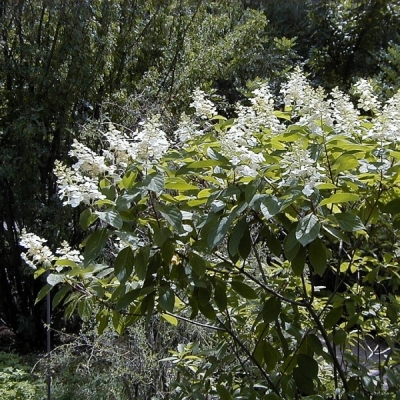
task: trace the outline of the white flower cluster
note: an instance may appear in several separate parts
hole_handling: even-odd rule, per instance
[[[72,207],[76,207],[81,203],[89,205],[94,201],[106,198],[98,189],[98,179],[93,177],[83,175],[78,171],[72,169],[64,165],[60,162],[56,160],[55,165],[54,172],[57,177],[58,195],[60,199],[64,200],[63,205],[71,205]]]
[[[248,146],[238,143],[235,139],[236,139],[235,135],[229,133],[220,139],[222,154],[230,160],[235,167],[235,173],[241,176],[256,176],[257,172],[265,161],[265,159],[262,153],[256,153],[251,150]]]
[[[21,256],[28,266],[34,270],[36,270],[38,266],[45,265],[50,263],[54,260],[54,256],[50,249],[44,243],[47,241],[32,233],[28,233],[23,228],[19,243],[23,247],[29,250],[25,252],[21,252]]]
[[[114,169],[113,166],[110,167],[106,165],[104,156],[101,156],[94,152],[89,148],[76,140],[74,140],[72,145],[72,149],[68,153],[71,157],[75,157],[78,161],[72,166],[73,169],[87,175],[91,177],[97,177],[104,174],[109,171]]]
[[[192,118],[185,113],[182,113],[178,126],[175,132],[175,136],[179,141],[179,143],[185,143],[189,141],[194,139],[203,133],[201,130],[199,125],[194,122]]]
[[[103,149],[103,154],[108,161],[117,167],[117,169],[121,169],[123,170],[127,167],[130,162],[136,158],[136,153],[132,139],[130,139],[119,130],[112,124],[110,122],[109,129],[104,134],[105,139],[108,143],[108,149]]]
[[[165,132],[161,129],[160,116],[158,114],[153,116],[141,125],[142,129],[135,134],[135,142],[136,158],[146,166],[151,166],[159,161],[168,149],[170,145]]]
[[[214,105],[210,100],[206,98],[205,92],[197,88],[193,94],[193,102],[189,106],[195,108],[195,115],[203,119],[208,119],[218,114]]]
[[[342,92],[337,88],[334,88],[331,93],[332,98],[331,103],[332,116],[334,123],[334,128],[337,133],[341,133],[349,135],[355,134],[359,134],[361,132],[360,125],[359,113],[350,100],[350,97]]]
[[[233,139],[240,145],[253,146],[257,144],[254,134],[267,129],[273,134],[278,134],[284,130],[284,126],[280,124],[279,120],[274,114],[274,100],[267,85],[263,85],[253,91],[254,97],[250,98],[251,106],[247,107],[238,104],[236,107],[236,111],[238,116],[229,132]]]
[[[359,108],[365,111],[370,111],[378,115],[380,107],[380,103],[377,97],[374,93],[373,87],[370,82],[364,79],[360,79],[354,87],[355,92],[360,95],[358,102],[358,108]]]
[[[333,126],[333,121],[329,104],[325,99],[326,95],[322,88],[314,89],[309,83],[300,68],[301,67],[296,67],[294,71],[289,74],[288,82],[282,86],[281,93],[284,97],[285,105],[290,107],[292,110],[292,117],[300,116],[298,123],[298,125],[307,126],[311,132],[321,135],[323,132],[323,126]]]
[[[64,205],[68,204],[76,208],[80,203],[89,204],[97,200],[105,199],[104,195],[99,191],[98,184],[99,177],[107,176],[116,182],[120,180],[118,173],[124,170],[130,161],[137,160],[146,168],[158,162],[169,147],[169,142],[165,133],[161,128],[160,115],[155,115],[141,125],[140,131],[135,132],[132,138],[127,138],[110,123],[109,130],[103,135],[108,143],[108,148],[103,150],[102,156],[97,154],[87,147],[75,140],[68,155],[77,158],[77,162],[70,169],[56,160],[54,172],[57,177],[58,193],[59,197],[64,200]]]
[[[382,142],[391,142],[395,143],[399,141],[400,123],[400,91],[399,91],[389,100],[388,100],[383,108],[382,113],[379,114],[374,125],[373,129],[369,132],[369,137]]]
[[[68,260],[72,261],[76,263],[80,263],[82,262],[84,258],[82,254],[77,250],[72,250],[68,243],[66,241],[62,241],[60,249],[58,247],[55,253],[57,257],[58,260]]]
[[[285,178],[280,182],[279,187],[291,186],[300,184],[304,187],[302,193],[308,197],[314,194],[315,186],[318,182],[323,181],[326,177],[319,165],[310,156],[310,152],[306,149],[303,148],[301,144],[295,144],[290,152],[286,152],[283,156],[280,162],[280,166],[283,171],[282,176]]]

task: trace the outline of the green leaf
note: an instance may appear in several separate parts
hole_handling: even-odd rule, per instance
[[[226,311],[227,303],[227,292],[226,294],[227,288],[225,282],[220,282],[222,281],[217,280],[215,284],[215,289],[214,294],[215,302],[219,310],[222,312]]]
[[[222,160],[214,160],[206,159],[208,160],[203,160],[190,163],[186,168],[189,169],[193,169],[206,168],[212,166],[217,166],[223,164],[221,161]]]
[[[168,178],[167,178],[164,185],[165,189],[174,190],[181,192],[185,191],[196,190],[200,189],[196,186],[188,183],[182,178],[178,177],[170,177]]]
[[[275,321],[278,317],[281,311],[281,302],[279,298],[275,297],[270,297],[264,304],[262,313],[263,319],[266,324],[268,324]]]
[[[224,400],[231,400],[232,398],[232,397],[229,391],[225,386],[218,384],[217,383],[216,388],[217,392],[219,397],[219,399]]]
[[[81,213],[79,223],[83,230],[85,230],[89,228],[91,224],[92,224],[97,220],[98,216],[94,213],[91,212],[90,208],[87,208]]]
[[[86,266],[96,259],[101,253],[108,239],[109,235],[108,231],[106,228],[96,231],[90,235],[86,242],[84,253],[84,263]]]
[[[161,316],[163,318],[169,323],[174,326],[177,326],[178,324],[178,319],[173,316],[168,314],[162,313]]]
[[[352,193],[337,193],[330,196],[330,197],[323,200],[319,203],[319,206],[330,204],[345,203],[352,202],[360,200],[360,196],[356,194]]]
[[[165,219],[177,232],[182,232],[182,215],[179,209],[175,206],[166,205],[158,204],[156,207],[156,209]]]
[[[159,304],[162,309],[169,312],[173,312],[175,301],[175,295],[172,289],[168,287],[160,286],[159,291]]]
[[[229,237],[228,245],[228,249],[229,253],[232,257],[236,255],[238,253],[239,249],[239,245],[244,233],[244,230],[247,225],[246,219],[245,217],[241,219],[240,219],[238,223],[237,223]]]
[[[206,261],[200,256],[195,253],[191,253],[189,256],[189,263],[193,270],[200,278],[203,277],[206,271]]]
[[[99,325],[97,330],[99,335],[101,335],[107,327],[108,326],[109,316],[109,311],[105,309],[101,309],[96,316],[96,321],[97,321]]]
[[[278,257],[280,256],[282,250],[282,246],[280,241],[272,231],[268,228],[266,231],[267,246],[272,253],[273,254]]]
[[[399,214],[400,212],[400,198],[395,198],[397,199],[394,199],[389,202],[384,206],[382,211],[386,213],[395,214]]]
[[[275,197],[270,197],[262,198],[261,202],[260,203],[260,209],[266,219],[267,220],[268,220],[278,213],[279,213],[281,205],[281,202]]]
[[[318,275],[322,276],[326,268],[327,264],[327,255],[325,246],[322,240],[317,237],[314,241],[309,244],[308,249],[308,254],[310,262],[315,271]]]
[[[78,308],[78,313],[81,319],[85,322],[89,321],[92,315],[93,305],[91,299],[87,298],[83,298],[79,301]]]
[[[300,243],[296,238],[296,229],[292,229],[285,238],[283,243],[284,253],[285,256],[287,260],[291,261],[294,259],[298,252],[300,248]]]
[[[301,246],[298,252],[291,262],[291,266],[294,274],[296,276],[301,276],[303,272],[306,261],[306,248],[302,247]]]
[[[246,224],[243,231],[243,234],[240,240],[239,247],[239,254],[243,260],[246,260],[250,254],[252,249],[252,240],[248,223],[246,221]]]
[[[98,212],[96,213],[101,220],[107,223],[113,227],[117,229],[121,229],[123,225],[123,223],[122,219],[120,215],[117,211],[111,210],[103,212]]]
[[[141,181],[140,187],[156,193],[156,194],[160,194],[163,191],[164,187],[164,177],[163,173],[159,172],[155,172],[146,176],[142,182]]]
[[[328,329],[332,328],[339,320],[342,317],[343,313],[343,308],[344,307],[340,306],[338,307],[332,308],[326,315],[324,321],[324,326],[327,330]]]
[[[54,309],[63,299],[67,294],[71,287],[68,285],[63,285],[59,291],[54,295],[52,302],[52,308]]]
[[[297,240],[304,246],[305,246],[314,240],[318,235],[320,231],[320,224],[318,218],[313,214],[309,214],[301,219],[297,225],[295,235]]]
[[[149,260],[150,252],[150,247],[148,244],[147,246],[141,247],[136,253],[134,259],[134,266],[136,274],[140,280],[144,280],[146,277],[147,269]]]
[[[49,285],[54,286],[58,284],[59,283],[63,282],[65,278],[65,274],[49,274],[46,280]]]
[[[123,295],[118,301],[115,307],[115,311],[120,311],[126,308],[132,304],[139,296],[141,292],[142,289],[138,288],[130,291]]]
[[[120,313],[113,311],[112,317],[112,321],[114,328],[117,333],[121,335],[123,333],[124,329],[124,320]]]
[[[222,217],[218,222],[212,226],[211,227],[208,237],[208,245],[211,249],[218,246],[223,240],[229,229],[231,224],[231,218],[227,217]]]
[[[115,261],[114,266],[114,271],[117,278],[121,283],[126,282],[132,273],[133,269],[134,261],[134,255],[132,250],[130,246],[128,246],[121,250],[118,255]]]
[[[304,354],[298,354],[297,359],[298,367],[302,370],[302,374],[312,379],[317,379],[318,377],[318,364],[316,360],[312,357],[308,355]]]
[[[340,172],[348,171],[352,169],[357,168],[359,167],[359,163],[357,159],[354,155],[344,154],[346,155],[341,155],[335,162],[332,166],[332,171],[333,169],[337,175]]]
[[[53,287],[54,285],[48,283],[44,286],[43,286],[39,292],[35,301],[35,305],[36,304],[44,298],[50,291]]]
[[[231,284],[232,289],[236,292],[243,297],[247,299],[256,299],[258,296],[255,290],[246,284],[242,282],[238,281],[232,281]]]
[[[362,230],[365,230],[366,228],[361,221],[361,219],[356,215],[349,213],[336,213],[338,214],[334,214],[334,216],[337,221],[339,225],[344,231],[351,232]]]
[[[330,235],[335,238],[348,244],[350,244],[350,240],[349,239],[344,233],[337,229],[331,226],[323,225],[323,229]]]

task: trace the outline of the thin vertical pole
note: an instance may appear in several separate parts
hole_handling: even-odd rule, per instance
[[[50,328],[51,320],[51,303],[50,292],[48,292],[46,297],[47,309],[47,316],[46,320],[47,324],[47,400],[51,400],[51,368],[50,364],[51,352],[51,332]]]

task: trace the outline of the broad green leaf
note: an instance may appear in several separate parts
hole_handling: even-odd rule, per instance
[[[175,301],[175,295],[172,289],[168,287],[160,286],[159,291],[159,304],[162,309],[169,312],[173,312]]]
[[[239,254],[243,260],[246,260],[250,254],[252,249],[252,240],[250,232],[248,223],[246,222],[243,232],[243,234],[240,240],[239,246],[238,251],[239,249]]]
[[[108,231],[106,228],[96,231],[90,235],[86,242],[84,252],[84,263],[86,266],[96,259],[101,253],[108,239],[109,235]]]
[[[168,314],[162,313],[161,316],[163,318],[169,323],[174,326],[177,326],[178,324],[178,319],[173,316]]]
[[[168,264],[170,263],[175,252],[175,245],[173,241],[169,240],[166,240],[162,245],[160,249],[161,251],[162,259]]]
[[[276,256],[279,257],[282,251],[282,245],[280,241],[272,231],[268,228],[266,231],[266,236],[268,249]]]
[[[135,272],[138,277],[140,280],[144,280],[146,278],[146,274],[149,260],[150,252],[150,247],[148,244],[147,246],[141,247],[136,253],[134,259],[134,266]]]
[[[61,288],[54,296],[52,302],[52,308],[54,309],[63,299],[68,293],[71,288],[69,285],[66,284],[61,287]]]
[[[348,171],[352,169],[357,168],[359,167],[359,163],[357,159],[354,155],[346,154],[345,155],[341,155],[334,163],[332,166],[332,170],[334,170],[337,174],[341,172]]]
[[[229,391],[225,386],[218,384],[217,383],[216,388],[217,392],[219,397],[219,399],[224,400],[231,400],[232,398],[232,397]]]
[[[110,315],[108,310],[104,309],[101,309],[96,316],[96,321],[99,323],[97,331],[100,336],[108,326],[109,318]]]
[[[191,266],[193,270],[200,278],[203,277],[206,271],[206,262],[203,257],[200,256],[195,253],[191,253],[189,256],[189,263]]]
[[[141,181],[140,187],[156,193],[156,194],[160,194],[163,191],[164,187],[164,177],[163,173],[159,172],[155,172],[146,176],[142,182]]]
[[[310,395],[315,393],[314,386],[314,382],[312,378],[310,378],[304,373],[305,371],[299,367],[295,367],[293,371],[293,377],[296,383],[297,389],[306,395]]]
[[[92,315],[93,306],[92,301],[90,298],[83,297],[79,302],[78,307],[78,313],[81,319],[85,322],[89,321]]]
[[[188,169],[197,169],[206,168],[212,166],[217,166],[222,164],[221,160],[205,159],[207,160],[204,160],[193,162],[188,165],[187,166]]]
[[[68,259],[58,259],[55,263],[55,265],[65,266],[69,266],[74,269],[80,268],[79,267],[77,263]]]
[[[267,372],[271,372],[275,370],[276,366],[281,359],[281,355],[278,350],[269,343],[269,341],[265,340],[264,341],[263,349],[264,351],[264,359],[266,366],[266,368]]]
[[[314,241],[309,244],[308,249],[308,254],[310,262],[315,271],[318,275],[322,276],[326,268],[327,264],[327,255],[325,246],[322,240],[317,237]]]
[[[318,218],[313,214],[309,214],[302,218],[297,225],[295,235],[297,240],[304,246],[305,246],[314,240],[318,235],[320,231],[320,224]]]
[[[98,212],[96,213],[101,220],[107,223],[113,227],[117,229],[121,229],[123,225],[123,223],[122,219],[120,215],[117,211],[111,210],[103,212]]]
[[[58,284],[59,283],[63,282],[65,278],[65,274],[49,274],[46,280],[49,285],[54,286]]]
[[[340,306],[338,307],[332,308],[326,315],[324,319],[324,326],[327,330],[328,329],[332,328],[339,320],[343,315],[343,308],[344,307]]]
[[[130,291],[123,295],[118,301],[115,307],[115,311],[120,311],[126,308],[132,304],[139,296],[141,292],[141,288],[138,288]]]
[[[344,231],[351,232],[362,230],[366,229],[361,220],[357,215],[349,213],[336,213],[338,214],[334,214],[334,216],[337,221],[339,225]]]
[[[115,261],[114,265],[114,269],[115,275],[120,282],[126,282],[132,273],[133,269],[134,261],[134,255],[132,250],[130,246],[128,246],[121,250],[118,255]]]
[[[119,312],[113,311],[112,317],[112,321],[114,328],[117,333],[121,335],[123,332],[125,327],[124,324],[124,319]]]
[[[306,248],[302,247],[301,246],[298,252],[291,262],[291,266],[294,274],[296,276],[301,276],[303,272],[306,261]]]
[[[242,282],[238,281],[232,281],[231,284],[232,289],[236,292],[243,297],[247,299],[254,299],[258,297],[258,296],[255,290],[248,285]]]
[[[194,185],[187,183],[183,178],[177,177],[170,177],[166,179],[164,188],[167,189],[179,191],[183,191],[198,190],[198,187]]]
[[[301,244],[300,243],[296,238],[296,229],[292,229],[285,238],[283,243],[284,253],[285,257],[290,261],[292,261],[298,252],[300,248]]]
[[[214,309],[210,303],[208,302],[203,304],[199,302],[198,304],[198,308],[203,315],[207,318],[213,321],[216,320],[216,314]],[[192,315],[191,318],[192,320]]]
[[[304,354],[298,354],[297,359],[298,366],[302,371],[303,374],[309,378],[313,379],[317,379],[318,375],[318,365],[317,361],[314,360],[314,358],[308,355]]]
[[[395,198],[397,199],[394,199],[389,202],[384,206],[382,211],[386,213],[395,214],[399,214],[400,212],[400,198]]]
[[[230,227],[232,222],[232,218],[227,217],[223,217],[210,227],[211,228],[209,232],[207,240],[208,244],[209,247],[212,248],[216,247],[222,242]]]
[[[226,311],[227,303],[227,292],[226,294],[227,288],[226,283],[221,281],[217,280],[215,284],[214,296],[216,305],[221,312],[225,312]]]
[[[337,229],[331,226],[326,225],[322,225],[323,228],[327,233],[340,241],[342,241],[348,244],[350,244],[350,239],[344,233]]]
[[[83,230],[85,230],[89,228],[91,224],[92,224],[97,220],[98,216],[94,213],[91,212],[90,208],[87,208],[81,213],[79,223],[80,221],[80,226],[81,226]]]
[[[261,202],[260,203],[260,209],[266,219],[268,220],[279,212],[281,207],[281,202],[275,197],[270,197],[262,198]]]
[[[264,304],[262,313],[263,319],[266,324],[268,324],[275,321],[278,317],[281,311],[281,302],[279,298],[275,297],[270,297]]]
[[[166,205],[158,204],[156,207],[156,209],[167,221],[177,232],[182,232],[182,215],[179,209],[175,206]]]
[[[360,196],[356,194],[352,193],[337,193],[330,196],[330,197],[323,200],[319,203],[319,206],[327,205],[328,204],[332,204],[345,203],[352,202],[360,200]]]
[[[246,218],[244,217],[237,223],[229,237],[228,246],[229,255],[234,256],[239,252],[239,245],[242,238],[244,234],[245,227],[247,226]]]
[[[35,305],[36,304],[44,298],[50,291],[53,287],[55,285],[48,283],[44,286],[43,286],[39,292],[35,301]]]

